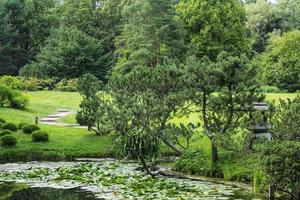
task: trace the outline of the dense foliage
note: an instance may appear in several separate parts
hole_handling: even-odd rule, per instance
[[[139,159],[148,174],[155,175],[148,163],[151,160],[155,166],[159,154],[163,151],[182,157],[176,162],[175,169],[190,173],[222,177],[229,180],[242,179],[246,181],[263,182],[267,179],[279,189],[298,197],[299,189],[299,122],[300,97],[279,103],[268,115],[272,124],[271,130],[273,138],[283,143],[254,140],[254,134],[250,131],[249,122],[257,116],[253,108],[254,102],[264,101],[263,92],[295,92],[300,89],[300,0],[278,0],[276,4],[266,0],[200,0],[63,0],[0,0],[0,75],[12,74],[20,77],[0,76],[0,108],[7,107],[25,109],[28,104],[28,99],[21,91],[51,90],[68,91],[78,91],[83,98],[76,116],[77,122],[96,133],[95,138],[102,138],[103,134],[112,136],[111,148],[125,156]],[[19,126],[35,142],[48,140],[48,134],[42,131],[35,125],[23,123]],[[17,131],[17,126],[0,119],[2,142],[8,145],[15,145],[16,141],[7,129]],[[258,168],[255,174],[264,178],[257,180],[247,173],[252,170],[240,168],[237,163],[228,164],[228,160],[239,161],[245,155],[252,167]],[[52,151],[44,153],[50,158],[52,153],[61,158],[74,158],[76,153],[70,152],[65,155]],[[203,141],[207,143],[207,152],[197,151],[188,151],[193,140],[193,148],[200,148]],[[261,167],[254,164],[257,159],[257,152],[262,155]],[[9,160],[15,152],[1,152]],[[247,151],[243,151],[247,139],[252,140]],[[258,125],[263,116],[254,122]],[[233,173],[235,165],[238,169]]]
[[[261,157],[260,161],[262,165],[264,170],[268,176],[269,181],[276,186],[277,189],[287,193],[294,199],[299,199],[300,195],[300,143],[292,141],[275,141],[266,145],[261,151]]]
[[[98,78],[105,79],[107,69],[106,58],[101,56],[103,53],[103,47],[100,40],[98,40],[75,28],[71,28],[61,27],[52,33],[51,35],[47,40],[45,45],[37,56],[36,61],[25,67],[20,71],[21,75],[27,77],[33,76],[43,78],[53,77],[64,78],[75,78],[80,76],[82,72],[95,74]]]
[[[300,89],[300,31],[294,31],[284,34],[281,36],[275,36],[271,38],[270,44],[267,48],[266,52],[262,56],[262,82],[269,85],[272,84],[282,89],[284,89],[290,92],[294,92]]]
[[[0,84],[0,107],[9,107],[19,109],[25,109],[29,101],[29,100],[24,94],[17,90],[15,90],[5,85]]]
[[[277,139],[286,140],[300,140],[300,111],[299,113],[300,105],[300,96],[296,97],[298,98],[292,99],[294,100],[289,99],[286,101],[281,100],[279,105],[274,116],[272,118],[271,122],[273,126],[272,131],[274,135]]]
[[[188,33],[188,38],[191,49],[199,58],[206,56],[215,61],[220,52],[225,51],[234,53],[235,56],[248,51],[248,42],[246,38],[245,25],[245,12],[241,3],[236,0],[226,0],[216,1],[206,0],[202,1],[190,0],[181,0],[177,7],[177,12],[184,23]]]
[[[104,91],[99,91],[104,88],[102,82],[97,79],[94,75],[90,74],[86,74],[79,78],[77,87],[80,94],[82,95],[83,99],[79,106],[80,110],[77,112],[76,119],[79,124],[83,126],[88,126],[88,128],[94,131],[98,135],[104,134],[106,130],[103,130],[103,125],[105,122],[105,110],[104,106],[106,99]]]
[[[46,39],[50,34],[51,30],[56,26],[57,22],[53,9],[56,4],[54,0],[46,0],[42,1],[36,0],[1,0],[0,3],[0,56],[1,60],[0,65],[0,75],[7,74],[12,74],[16,75],[21,67],[30,62],[30,60],[34,59],[40,47],[44,44]]]

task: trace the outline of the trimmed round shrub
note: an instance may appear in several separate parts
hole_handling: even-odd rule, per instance
[[[0,137],[7,135],[9,135],[13,133],[12,131],[5,129],[7,130],[0,131]]]
[[[26,125],[28,125],[28,123],[22,122],[18,124],[19,129],[21,129]]]
[[[18,129],[17,125],[16,125],[13,123],[4,123],[4,125],[3,123],[1,127],[4,131],[6,129],[12,131],[17,131]]]
[[[30,134],[35,131],[40,130],[40,129],[37,125],[33,124],[28,124],[24,126],[23,125],[22,129],[24,133],[29,134]]]
[[[0,118],[0,124],[3,124],[7,122],[4,120],[5,119]]]
[[[1,138],[1,142],[3,146],[13,146],[17,143],[17,139],[13,136],[11,135],[7,135],[2,137]]]
[[[48,133],[41,131],[34,131],[32,134],[32,138],[33,142],[44,142],[49,140],[49,136]]]

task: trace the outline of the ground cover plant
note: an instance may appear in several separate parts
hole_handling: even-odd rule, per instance
[[[186,198],[199,199],[215,197],[234,198],[243,198],[249,195],[249,191],[241,188],[209,182],[193,181],[161,177],[154,179],[150,176],[146,175],[142,172],[135,169],[140,165],[136,163],[119,162],[115,160],[109,161],[104,160],[100,162],[78,163],[69,163],[68,166],[61,166],[61,163],[53,163],[53,166],[48,164],[50,166],[39,167],[29,163],[30,169],[19,173],[14,173],[14,171],[6,172],[4,171],[0,173],[0,180],[18,180],[28,182],[34,185],[45,183],[51,184],[58,188],[72,184],[79,187],[84,187],[88,190],[91,190],[98,198],[113,199],[128,199],[132,198],[153,199],[161,198],[166,199],[184,199]]]

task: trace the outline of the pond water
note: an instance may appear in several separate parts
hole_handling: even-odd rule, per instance
[[[91,162],[35,162],[6,164],[0,165],[0,200],[64,200],[90,200],[103,199],[107,200],[114,199],[172,199],[177,200],[181,199],[202,200],[250,200],[254,199],[258,200],[263,198],[254,197],[249,190],[233,186],[220,184],[207,181],[194,181],[186,179],[179,179],[162,177],[158,177],[154,179],[138,170],[139,165],[136,163],[126,163],[115,160],[100,160]]]

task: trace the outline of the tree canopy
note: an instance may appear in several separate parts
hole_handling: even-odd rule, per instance
[[[300,89],[300,31],[296,31],[290,32],[283,34],[283,36],[275,36],[271,38],[270,43],[265,52],[262,56],[262,77],[263,83],[276,86],[282,89],[290,92],[294,92]]]
[[[24,67],[21,71],[21,75],[25,76],[48,77],[72,78],[79,77],[83,72],[93,74],[100,79],[105,80],[108,66],[107,55],[104,54],[104,50],[102,42],[75,28],[61,27],[53,32],[46,42],[46,44],[37,56],[36,61]]]
[[[238,55],[249,50],[248,42],[246,38],[245,25],[245,11],[240,1],[236,0],[226,0],[216,1],[206,0],[202,1],[192,0],[181,0],[177,7],[177,11],[179,14],[180,19],[182,19],[188,32],[190,47],[196,53],[199,58],[206,56],[213,60],[216,60],[218,55],[223,51],[229,52],[234,55]]]

